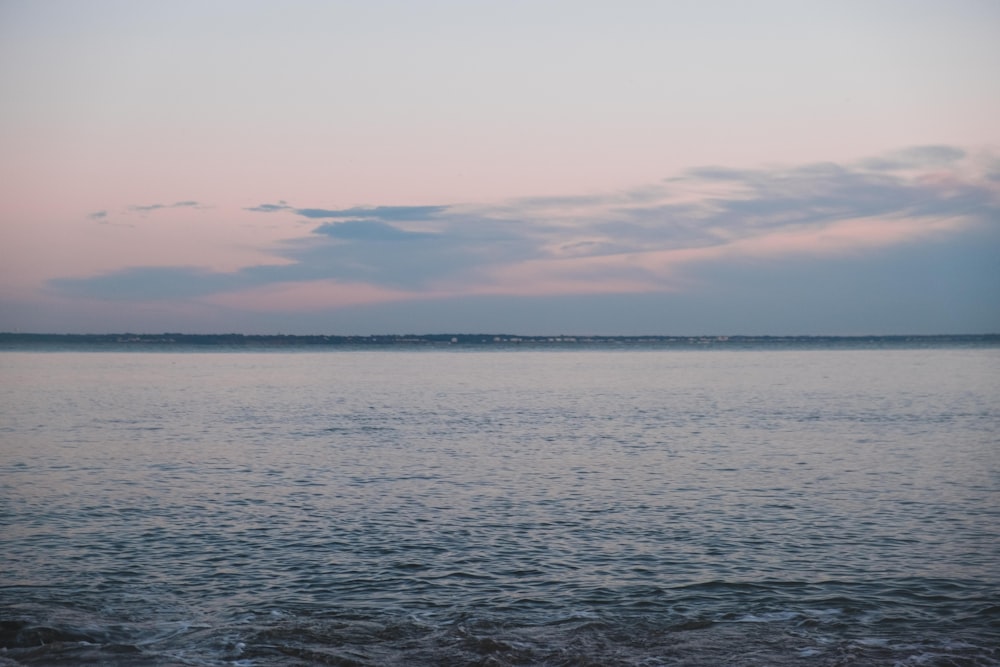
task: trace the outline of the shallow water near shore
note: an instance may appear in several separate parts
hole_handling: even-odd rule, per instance
[[[344,350],[321,352],[0,352],[0,664],[218,665],[999,665],[1000,657],[1000,348],[907,350]]]

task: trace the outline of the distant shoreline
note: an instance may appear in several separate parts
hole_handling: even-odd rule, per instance
[[[1000,334],[906,335],[830,336],[814,335],[737,335],[675,336],[671,335],[603,336],[574,335],[542,336],[503,334],[393,334],[361,336],[323,335],[184,334],[180,333],[145,334],[123,333],[91,334],[56,334],[0,332],[0,349],[26,349],[60,347],[97,349],[232,348],[259,349],[292,348],[441,347],[544,347],[615,348],[619,347],[672,348],[782,348],[787,347],[844,348],[1000,347]]]

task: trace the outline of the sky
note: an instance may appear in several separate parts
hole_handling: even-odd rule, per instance
[[[1000,332],[1000,4],[994,0],[672,1],[505,0],[225,1],[0,0],[0,331],[345,334],[474,332],[522,334],[681,335],[716,334],[919,334]]]

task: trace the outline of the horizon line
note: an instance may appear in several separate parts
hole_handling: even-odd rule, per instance
[[[1000,338],[1000,332],[970,333],[878,333],[856,334],[823,334],[773,333],[761,334],[717,333],[684,334],[670,333],[630,333],[608,334],[572,333],[546,334],[529,334],[485,331],[475,332],[389,332],[360,334],[310,333],[305,334],[226,332],[200,333],[172,331],[154,332],[118,331],[76,333],[64,332],[0,331],[0,337],[24,336],[75,337],[100,337],[117,336],[150,337],[178,336],[183,337],[235,337],[258,338],[329,338],[344,339],[367,338],[421,338],[456,337],[496,337],[530,339],[695,339],[707,338],[719,340],[734,339],[794,338],[799,339],[819,338],[834,339],[913,338]]]

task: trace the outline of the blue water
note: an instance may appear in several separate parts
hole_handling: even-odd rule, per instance
[[[1000,665],[1000,348],[904,350],[541,351],[351,350],[320,352],[2,352],[0,362],[0,664],[179,665]]]

